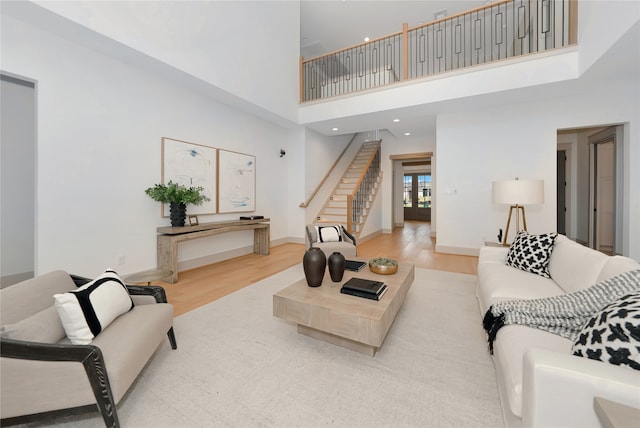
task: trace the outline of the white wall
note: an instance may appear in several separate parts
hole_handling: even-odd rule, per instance
[[[305,163],[305,198],[299,202],[304,202],[314,191],[321,182],[331,167],[351,140],[354,135],[325,136],[307,128],[306,130],[305,145],[306,150]],[[345,172],[342,169],[340,176]]]
[[[630,123],[625,155],[627,162],[623,186],[626,208],[624,213],[625,231],[623,253],[640,260],[640,217],[638,207],[640,196],[640,183],[632,168],[640,162],[638,121],[640,112],[637,101],[638,83],[631,85],[625,84],[594,88],[591,93],[539,102],[522,102],[481,110],[438,115],[436,158],[438,181],[436,185],[438,200],[436,207],[438,219],[438,251],[473,254],[485,239],[493,239],[498,228],[506,226],[507,207],[494,205],[491,201],[491,181],[518,177],[544,180],[545,201],[543,205],[526,207],[528,230],[533,233],[556,231],[556,152],[557,130],[611,123]]]
[[[38,173],[37,274],[57,268],[93,277],[109,265],[124,274],[156,267],[156,227],[168,225],[168,219],[160,218],[160,205],[144,194],[144,189],[161,180],[161,136],[256,155],[257,191],[256,213],[271,218],[271,238],[276,241],[289,235],[288,183],[304,180],[288,165],[296,157],[279,157],[280,147],[293,153],[301,134],[233,109],[132,66],[9,16],[2,15],[2,69],[34,79],[38,84]],[[180,261],[205,255],[245,249],[252,243],[251,232],[238,232],[185,243],[181,247]],[[203,217],[199,221],[215,221],[237,218],[238,213]],[[125,265],[116,266],[118,254],[125,256]]]
[[[36,1],[38,5],[170,65],[266,110],[294,122],[297,120],[299,92],[298,78],[299,60],[299,1],[234,1]]]
[[[640,2],[633,0],[580,0],[578,4],[578,42],[580,46],[579,69],[581,74],[590,67],[627,31],[640,19]]]

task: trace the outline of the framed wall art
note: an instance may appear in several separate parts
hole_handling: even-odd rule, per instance
[[[218,174],[217,207],[218,213],[226,213],[255,211],[256,189],[256,165],[255,156],[219,149],[218,152]]]
[[[216,161],[217,149],[184,141],[162,137],[162,183],[166,184],[170,181],[189,187],[203,186],[203,193],[210,199],[199,206],[189,205],[186,210],[190,215],[207,214],[215,214],[217,197],[216,192],[217,165]],[[169,211],[168,206],[163,206],[162,217],[168,216]]]

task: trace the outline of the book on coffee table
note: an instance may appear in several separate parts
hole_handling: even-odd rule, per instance
[[[357,277],[353,277],[344,283],[342,287],[343,289],[347,289],[359,292],[367,293],[376,295],[380,293],[384,285],[384,283],[380,281],[371,280]]]
[[[358,271],[362,270],[366,265],[367,267],[367,262],[358,261],[354,260],[346,260],[345,263],[345,269],[347,270],[354,271]]]
[[[379,301],[387,291],[387,286],[383,284],[382,288],[379,293],[375,294],[367,292],[357,291],[352,289],[346,288],[341,288],[341,293],[350,295]]]

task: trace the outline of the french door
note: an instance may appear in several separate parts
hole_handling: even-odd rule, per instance
[[[432,178],[430,174],[418,173],[404,174],[403,194],[404,220],[414,220],[431,221],[431,210]]]

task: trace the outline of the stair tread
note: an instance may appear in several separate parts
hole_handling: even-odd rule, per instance
[[[377,150],[381,140],[377,141],[370,141],[364,142],[350,163],[338,184],[336,186],[333,193],[322,208],[316,221],[329,223],[336,222],[347,224],[347,214],[348,212],[347,201],[348,196],[354,192],[355,187],[370,161],[373,155]],[[354,235],[358,238],[362,227],[367,217],[370,213],[372,202],[379,189],[379,185],[383,171],[380,171],[371,186],[371,194],[365,199],[363,209],[357,220],[352,222],[352,227]]]

